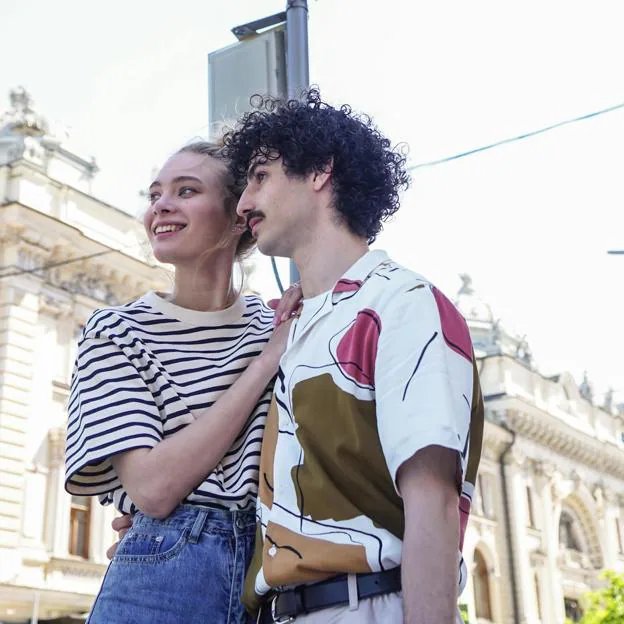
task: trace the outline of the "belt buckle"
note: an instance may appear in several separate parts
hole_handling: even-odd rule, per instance
[[[279,592],[272,597],[270,604],[271,606],[271,616],[275,624],[290,624],[295,621],[295,617],[289,616],[282,616],[278,618],[276,611],[276,601],[279,596]]]

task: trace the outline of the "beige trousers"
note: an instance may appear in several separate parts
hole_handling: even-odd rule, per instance
[[[329,608],[299,616],[295,620],[295,624],[395,624],[403,624],[403,610],[401,592],[385,594],[361,600],[351,609],[349,605]]]
[[[403,609],[401,592],[397,592],[360,600],[355,609],[345,606],[329,608],[296,617],[295,624],[403,624]],[[456,618],[457,624],[463,624],[458,610]]]

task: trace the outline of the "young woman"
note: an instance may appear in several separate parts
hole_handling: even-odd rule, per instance
[[[133,525],[116,550],[88,620],[89,624],[129,624],[236,623],[248,621],[239,597],[254,538],[259,454],[270,390],[286,340],[289,323],[283,323],[273,330],[273,314],[256,296],[240,296],[233,283],[233,264],[254,244],[244,224],[236,219],[238,193],[218,145],[198,143],[185,147],[167,161],[150,187],[150,203],[143,222],[156,259],[175,266],[174,290],[168,295],[151,292],[127,305],[97,310],[87,322],[80,340],[71,391],[67,437],[66,490],[75,495],[99,495],[101,503],[112,503],[123,514],[133,514]],[[287,297],[279,312],[280,319],[291,304]]]

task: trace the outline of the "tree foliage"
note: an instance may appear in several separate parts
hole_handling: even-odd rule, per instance
[[[605,571],[602,576],[607,582],[606,586],[593,592],[588,593],[585,599],[586,607],[582,618],[579,624],[624,624],[624,575],[611,571]]]

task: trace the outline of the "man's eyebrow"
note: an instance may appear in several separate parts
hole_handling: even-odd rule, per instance
[[[252,162],[249,167],[247,171],[247,181],[249,182],[253,176],[255,171],[259,166],[266,165],[269,161],[269,159],[260,155],[257,155]]]
[[[202,184],[203,183],[201,179],[194,176],[184,175],[182,176],[178,176],[174,178],[171,182],[175,184],[186,181],[190,181]],[[155,180],[148,188],[151,189],[156,186],[160,187],[162,182]]]
[[[248,182],[251,181],[255,171],[257,168],[261,163],[257,160],[256,159],[249,167],[247,171],[247,175],[246,177]]]

